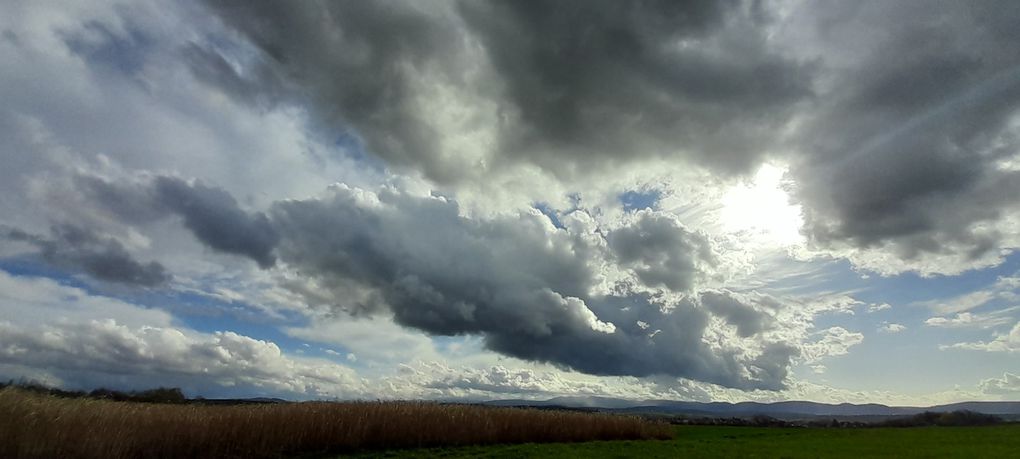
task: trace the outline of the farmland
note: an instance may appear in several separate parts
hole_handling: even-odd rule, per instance
[[[712,458],[717,457],[750,458],[797,458],[930,457],[966,458],[983,457],[1017,457],[1020,452],[1020,423],[995,426],[970,427],[853,428],[781,428],[706,426],[675,426],[672,440],[630,441],[608,441],[568,444],[563,443],[510,445],[394,451],[366,454],[362,457],[481,457],[496,458],[543,457],[590,458],[606,457],[679,458]]]

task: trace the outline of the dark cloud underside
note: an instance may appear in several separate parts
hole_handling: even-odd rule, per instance
[[[727,172],[748,170],[768,149],[773,129],[781,125],[795,103],[810,94],[810,67],[777,55],[767,46],[763,31],[764,21],[749,5],[731,1],[652,1],[630,2],[600,1],[551,2],[541,1],[460,2],[465,21],[482,42],[503,86],[499,101],[513,121],[504,132],[501,159],[511,157],[558,170],[573,168],[592,169],[652,156],[683,158]]]
[[[864,49],[862,58],[833,74],[834,88],[819,104],[818,113],[802,132],[801,148],[805,154],[794,170],[799,199],[805,204],[807,233],[820,245],[847,244],[858,247],[881,247],[906,260],[925,253],[960,254],[974,258],[1001,247],[1001,235],[987,229],[1009,209],[1017,209],[1015,197],[1020,191],[1020,174],[999,168],[997,163],[1020,152],[1020,136],[1011,121],[1020,113],[1020,30],[1004,24],[1020,22],[1020,8],[1008,2],[962,2],[931,8],[927,2],[873,2],[838,6],[821,15],[827,31],[817,38],[823,46]],[[878,35],[866,33],[877,28],[888,32]]]
[[[134,183],[118,183],[82,176],[78,181],[95,197],[123,205],[118,218],[139,223],[155,221],[167,214],[179,214],[195,238],[214,249],[249,257],[260,262],[272,256],[300,274],[299,279],[286,286],[316,307],[352,315],[392,315],[398,323],[436,335],[480,335],[489,349],[523,359],[546,362],[590,374],[643,376],[672,375],[741,388],[781,389],[796,347],[763,341],[760,348],[713,348],[703,340],[712,315],[723,317],[745,338],[760,334],[768,317],[756,315],[754,301],[716,293],[699,299],[696,294],[668,308],[652,303],[646,294],[609,295],[596,292],[605,261],[612,260],[647,292],[663,287],[671,291],[694,293],[699,282],[711,276],[717,262],[711,243],[703,234],[691,232],[666,215],[642,210],[633,223],[603,235],[590,226],[591,218],[584,213],[564,215],[564,228],[555,228],[546,216],[536,211],[489,218],[464,218],[455,201],[429,196],[415,196],[393,188],[374,194],[338,184],[322,199],[278,201],[267,214],[243,212],[227,191],[162,175]],[[726,300],[723,309],[711,306]]]
[[[263,268],[271,267],[275,262],[272,251],[279,238],[265,216],[260,213],[249,214],[240,208],[234,198],[222,189],[205,186],[200,183],[188,184],[178,179],[167,177],[158,177],[155,181],[154,194],[162,205],[181,216],[186,227],[203,243],[215,250],[232,254],[248,256],[254,260]]]
[[[163,265],[157,262],[142,263],[134,259],[121,243],[115,239],[98,235],[87,229],[68,224],[52,226],[49,237],[27,233],[16,229],[7,229],[3,235],[10,240],[26,242],[37,247],[43,260],[50,264],[62,268],[81,271],[95,278],[103,281],[144,286],[156,286],[167,282],[171,277]]]
[[[88,175],[79,175],[74,179],[82,191],[103,208],[127,222],[134,223],[149,223],[170,215],[177,215],[198,240],[211,249],[223,253],[245,256],[255,261],[264,269],[275,265],[274,248],[279,238],[265,215],[259,212],[249,213],[242,209],[232,195],[220,188],[207,186],[199,182],[189,183],[178,178],[167,176],[156,176],[139,183],[116,183]]]
[[[365,141],[368,150],[393,164],[417,169],[438,182],[450,182],[495,170],[502,164],[536,164],[556,174],[605,169],[612,164],[653,157],[686,158],[725,172],[744,172],[751,168],[774,142],[773,134],[789,117],[795,104],[810,95],[811,66],[785,58],[770,48],[764,34],[767,20],[757,7],[739,2],[604,1],[384,2],[213,2],[208,3],[221,17],[263,51],[263,59],[250,71],[256,81],[241,82],[235,71],[211,57],[196,61],[196,74],[243,99],[253,84],[262,86],[269,95],[289,86],[299,88],[295,97],[314,106],[321,121],[334,130],[353,128]],[[434,112],[453,102],[432,99],[436,85],[452,85],[467,94],[478,121],[451,127],[433,123]],[[462,158],[442,149],[441,137],[494,130],[496,145],[477,145],[473,151],[488,162],[465,167]],[[189,55],[211,54],[191,49]]]
[[[802,11],[795,25],[769,2],[572,1],[386,2],[303,2],[297,5],[268,2],[210,2],[213,11],[263,53],[241,74],[198,45],[189,54],[212,56],[195,62],[195,73],[242,99],[294,100],[311,105],[322,127],[360,135],[369,151],[393,165],[417,170],[437,182],[448,183],[500,173],[516,165],[533,165],[566,180],[653,158],[671,158],[726,174],[748,172],[770,155],[788,160],[806,220],[804,231],[820,249],[881,249],[908,263],[928,253],[975,260],[1010,244],[993,228],[1006,212],[1017,211],[1013,197],[1020,189],[1017,171],[998,168],[999,161],[1016,155],[1020,143],[1014,120],[1020,100],[1020,37],[1013,26],[1020,17],[1015,1],[964,2],[932,8],[924,2],[836,2],[823,9]],[[445,140],[492,132],[491,140],[467,146],[468,153],[451,148]],[[466,111],[473,121],[444,125],[435,114],[451,106]],[[783,28],[801,28],[802,45],[773,39]],[[436,89],[451,87],[466,100],[443,98]],[[801,51],[799,45],[819,51],[809,58]]]
[[[692,290],[699,278],[710,272],[718,263],[717,255],[713,250],[711,244],[705,235],[689,231],[673,218],[665,215],[642,211],[639,218],[633,225],[616,230],[609,235],[608,243],[620,265],[632,270],[645,285],[651,287],[664,287],[677,292],[683,292]]]
[[[591,374],[647,376],[658,374],[687,377],[732,387],[773,389],[782,387],[795,347],[770,344],[758,355],[735,349],[711,349],[703,340],[710,313],[689,300],[666,312],[641,295],[618,297],[592,294],[598,262],[606,256],[601,243],[563,229],[552,228],[543,214],[530,213],[484,221],[460,217],[456,203],[436,198],[416,197],[397,192],[382,192],[377,204],[360,203],[354,190],[337,188],[332,196],[319,200],[277,202],[270,214],[282,237],[279,252],[281,259],[315,281],[321,291],[312,298],[349,312],[370,314],[381,309],[390,310],[398,323],[440,335],[477,334],[483,337],[488,348],[514,357],[551,363]],[[631,233],[659,224],[664,227],[653,237],[690,238],[697,244],[672,246],[664,265],[653,264],[648,272],[638,272],[639,279],[650,276],[649,287],[664,283],[688,290],[697,269],[708,255],[707,241],[697,239],[676,226],[649,219],[619,231],[614,250],[631,260],[644,258],[644,252],[629,253]],[[750,305],[738,306],[730,296],[724,314],[743,336],[755,335],[765,327]],[[360,303],[355,300],[364,288],[376,292],[373,303]],[[683,267],[687,271],[665,276],[669,264]],[[718,303],[718,295],[704,298],[706,303]]]

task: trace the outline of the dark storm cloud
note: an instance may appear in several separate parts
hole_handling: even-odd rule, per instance
[[[115,239],[98,235],[87,229],[67,224],[53,226],[49,237],[27,233],[21,230],[0,228],[0,234],[10,240],[21,241],[36,246],[42,259],[48,263],[58,267],[81,271],[99,280],[143,286],[157,286],[171,279],[164,266],[156,262],[143,263],[135,260],[122,244]]]
[[[800,159],[794,170],[800,200],[805,204],[806,232],[822,246],[845,244],[858,247],[884,247],[904,259],[913,259],[925,253],[960,254],[973,259],[1001,247],[1000,236],[983,223],[998,221],[1006,209],[1015,208],[1020,182],[1017,172],[999,168],[996,163],[1020,151],[1020,140],[1015,125],[1009,124],[1020,108],[1020,33],[1014,25],[1020,21],[1020,9],[1015,2],[958,2],[933,8],[926,2],[837,3],[818,20],[820,42],[835,49],[861,50],[861,57],[832,73],[833,91],[822,100],[817,113],[805,126],[800,147],[808,156]]]
[[[181,216],[186,227],[191,230],[197,239],[212,249],[226,253],[245,256],[254,260],[264,269],[276,264],[272,251],[279,237],[263,213],[250,214],[241,209],[235,199],[227,192],[219,188],[205,186],[200,183],[189,184],[179,179],[163,176],[156,178],[154,185],[154,193],[161,204]]]
[[[730,292],[722,291],[710,291],[702,293],[700,299],[703,306],[717,316],[725,319],[729,325],[736,327],[737,334],[742,337],[748,337],[753,336],[774,326],[774,318],[766,312],[753,306],[751,302]],[[765,301],[766,305],[775,308],[779,304],[769,301]]]
[[[699,279],[706,276],[719,262],[710,242],[704,234],[693,232],[687,229],[674,218],[668,215],[647,211],[641,211],[637,220],[631,225],[612,232],[608,238],[608,243],[620,266],[632,270],[637,278],[649,288],[664,287],[677,292],[690,291]]]
[[[81,175],[75,178],[81,191],[122,220],[135,223],[151,222],[169,215],[178,215],[186,226],[199,241],[211,249],[230,254],[245,256],[255,261],[264,269],[275,265],[274,248],[279,238],[265,215],[259,212],[249,213],[241,209],[234,197],[223,189],[204,185],[198,182],[189,183],[178,178],[166,176],[157,176],[144,183],[113,183],[94,176]]]
[[[603,1],[511,1],[467,2],[459,3],[466,22],[481,39],[505,87],[503,104],[518,123],[504,135],[502,155],[517,156],[554,169],[566,165],[592,167],[652,155],[671,155],[683,151],[687,157],[725,171],[743,171],[757,162],[777,126],[785,120],[793,103],[809,94],[809,68],[777,55],[764,44],[763,19],[752,5],[734,1],[651,1],[629,2]]]
[[[264,53],[251,72],[257,76],[242,82],[235,71],[214,57],[195,60],[195,74],[244,99],[255,79],[271,94],[286,86],[315,108],[319,119],[334,129],[350,126],[365,140],[367,149],[391,163],[420,169],[431,179],[447,183],[480,171],[466,168],[462,158],[441,149],[440,138],[466,132],[441,132],[433,122],[434,112],[419,107],[420,100],[433,97],[433,84],[417,84],[425,77],[472,94],[471,110],[494,110],[484,118],[499,126],[460,126],[455,129],[496,129],[498,143],[485,152],[491,168],[505,162],[537,164],[555,173],[604,169],[611,164],[651,157],[682,157],[726,171],[745,171],[757,161],[798,102],[810,94],[810,67],[777,55],[765,39],[766,14],[749,2],[504,1],[444,3],[397,1],[368,2],[209,2],[210,7]],[[464,75],[481,68],[485,76],[473,80]],[[211,52],[192,49],[187,54],[209,56]]]
[[[381,205],[377,207],[357,202],[355,191],[338,187],[329,199],[278,202],[271,211],[272,221],[283,236],[278,251],[284,261],[330,280],[355,281],[379,289],[402,322],[440,334],[472,332],[480,320],[493,327],[502,322],[511,327],[533,330],[547,329],[549,321],[563,320],[570,308],[547,308],[536,304],[547,289],[572,297],[584,296],[594,277],[593,269],[577,256],[592,251],[584,243],[563,233],[549,235],[546,231],[547,222],[543,216],[524,217],[520,220],[476,221],[459,217],[457,204],[437,198],[418,198],[396,191],[387,191],[380,194]],[[522,303],[513,313],[519,320],[507,321],[496,309],[479,311],[477,304],[493,303]]]
[[[716,347],[705,339],[713,315],[723,318],[745,338],[760,334],[768,326],[759,301],[721,292],[697,293],[697,282],[711,276],[717,262],[709,238],[684,228],[670,216],[646,210],[636,213],[632,222],[606,233],[591,226],[591,217],[579,210],[562,216],[563,227],[553,227],[546,216],[535,210],[488,218],[464,217],[455,201],[433,196],[419,196],[389,187],[375,193],[336,184],[324,198],[277,201],[266,214],[242,212],[232,195],[221,189],[162,175],[129,182],[114,182],[82,175],[76,181],[83,194],[108,206],[111,214],[126,222],[153,223],[177,214],[196,237],[211,248],[263,260],[280,260],[299,275],[283,286],[304,297],[310,306],[347,314],[392,316],[397,323],[435,335],[479,335],[488,349],[517,358],[548,363],[595,375],[677,376],[744,389],[782,389],[795,348],[761,339],[752,347]],[[686,297],[665,308],[644,293],[609,294],[595,293],[604,280],[607,263],[616,265],[612,273],[628,272],[652,290],[662,286],[686,293]]]
[[[782,387],[794,348],[766,345],[775,355],[748,355],[740,349],[714,349],[702,340],[709,322],[708,311],[689,299],[666,311],[639,295],[620,297],[592,295],[602,245],[563,229],[552,229],[545,217],[535,212],[483,221],[460,217],[456,203],[444,199],[412,196],[391,189],[378,194],[378,200],[362,198],[363,192],[337,186],[331,196],[318,200],[277,202],[270,213],[282,237],[278,250],[281,259],[317,285],[320,291],[307,297],[312,301],[360,315],[389,311],[398,323],[438,335],[474,334],[482,336],[488,349],[519,358],[550,363],[590,374],[646,376],[658,374],[685,377],[732,387],[774,389]],[[689,253],[670,252],[670,258],[699,258],[701,247],[691,247]],[[375,291],[377,302],[359,302],[363,290]],[[732,322],[742,322],[745,317],[733,313]],[[737,325],[743,332],[754,326]]]
[[[421,166],[429,176],[442,180],[450,178],[437,145],[437,139],[444,133],[436,132],[412,108],[416,95],[409,82],[426,68],[439,69],[451,80],[457,78],[456,53],[463,51],[463,45],[454,25],[446,19],[426,13],[432,3],[387,1],[375,2],[352,1],[283,3],[267,1],[254,2],[210,1],[210,5],[228,25],[233,26],[263,52],[261,65],[255,65],[252,76],[239,86],[233,70],[208,58],[192,61],[199,64],[196,73],[236,96],[249,97],[258,94],[255,90],[238,92],[237,88],[259,87],[271,93],[284,92],[317,108],[317,114],[327,129],[342,131],[352,126],[371,151],[396,164]],[[191,57],[201,54],[195,49],[189,49]]]
[[[207,44],[197,43],[187,51],[195,75],[244,101],[292,101],[309,105],[320,127],[352,131],[389,164],[420,170],[430,179],[448,183],[505,169],[507,165],[532,164],[566,179],[653,157],[690,161],[723,173],[746,172],[768,155],[788,151],[797,202],[803,205],[806,235],[821,248],[881,249],[908,263],[930,253],[974,260],[1003,249],[1003,237],[993,226],[1005,213],[1017,210],[1014,197],[1020,190],[1017,172],[996,166],[1020,148],[1020,138],[1012,121],[1020,101],[1020,36],[1015,25],[1020,18],[1020,7],[1011,1],[964,2],[932,6],[925,2],[836,2],[796,13],[772,11],[768,2],[571,1],[359,2],[300,2],[209,2],[210,8],[261,53],[240,66]],[[471,147],[472,157],[444,146],[446,139],[468,137],[477,131],[494,132],[494,138]],[[437,110],[462,110],[474,121],[455,124],[438,123]],[[469,103],[437,97],[439,87],[456,87]],[[797,29],[802,43],[774,39],[774,31]]]

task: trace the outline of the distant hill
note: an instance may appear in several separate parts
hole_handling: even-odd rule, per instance
[[[558,397],[542,401],[522,400],[494,400],[483,403],[488,405],[581,408],[634,413],[655,413],[681,415],[710,416],[743,416],[764,415],[782,418],[801,416],[815,417],[822,416],[909,416],[927,411],[938,412],[946,412],[963,410],[996,415],[1020,415],[1020,402],[1004,402],[976,401],[924,407],[910,407],[888,406],[880,404],[830,404],[801,401],[790,401],[771,403],[745,402],[736,403],[720,402],[696,402],[657,400],[636,401],[603,397],[578,397]]]

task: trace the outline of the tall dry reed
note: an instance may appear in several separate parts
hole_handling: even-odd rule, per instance
[[[10,387],[0,390],[0,458],[105,458],[268,457],[374,449],[532,442],[569,442],[599,440],[670,438],[668,426],[625,416],[559,411],[441,404],[425,402],[315,402],[232,406],[172,405],[60,398]]]

